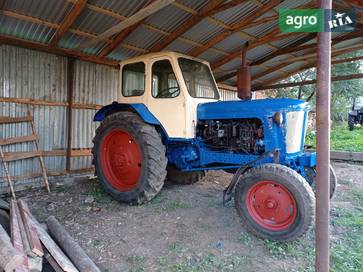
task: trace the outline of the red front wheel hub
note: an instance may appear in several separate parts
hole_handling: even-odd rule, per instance
[[[142,155],[138,144],[131,134],[121,129],[113,129],[107,133],[101,143],[99,154],[103,173],[105,177],[112,187],[120,191],[129,191],[133,189],[137,186],[141,174],[142,164]]]
[[[247,210],[254,221],[264,228],[275,231],[280,231],[288,229],[295,221],[297,214],[297,207],[296,202],[293,196],[286,187],[274,181],[259,181],[252,186],[247,192],[246,201]]]

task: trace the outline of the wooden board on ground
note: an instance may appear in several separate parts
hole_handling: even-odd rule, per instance
[[[29,208],[24,200],[18,200],[18,203],[21,216],[23,220],[24,226],[27,236],[29,243],[30,248],[32,252],[39,256],[43,256],[44,254],[39,238],[37,232],[35,228],[30,222],[29,214],[30,214]]]
[[[48,230],[50,234],[58,244],[70,258],[73,262],[76,267],[81,271],[94,272],[100,272],[100,270],[95,264],[87,255],[84,251],[78,244],[68,233],[65,229],[57,220],[54,216],[50,216],[47,220],[47,224]]]
[[[33,216],[29,213],[30,222],[34,227],[36,230],[41,241],[44,246],[49,252],[50,254],[58,264],[61,268],[63,271],[70,272],[78,272],[78,270],[72,263],[59,247],[53,240],[45,230]]]
[[[0,270],[5,270],[3,271],[8,272],[12,271],[18,267],[22,265],[24,255],[19,251],[15,249],[11,243],[10,237],[8,235],[1,225],[0,226]]]
[[[18,272],[24,272],[29,271],[28,260],[28,259],[24,252],[23,242],[20,229],[17,210],[17,204],[15,200],[11,200],[10,205],[10,220],[11,234],[11,238],[14,248],[20,252],[23,252],[22,263],[23,264],[14,271]]]

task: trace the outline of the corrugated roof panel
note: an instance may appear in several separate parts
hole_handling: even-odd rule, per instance
[[[280,9],[293,9],[302,5],[306,4],[313,1],[309,0],[301,0],[297,1],[289,0],[284,0],[286,1],[282,1],[278,6],[273,9],[277,11]]]
[[[225,55],[214,50],[208,49],[210,50],[208,50],[204,52],[200,55],[197,57],[208,61],[211,63],[215,62],[225,57]]]
[[[285,72],[289,73],[299,68],[300,67],[301,67],[307,63],[301,62],[303,61],[299,61],[297,62],[293,62],[290,64],[280,69],[281,70]]]
[[[89,4],[92,4],[105,9],[113,11],[123,16],[128,17],[134,14],[141,9],[148,5],[152,1],[148,0],[129,1],[111,0],[88,0]]]
[[[16,19],[11,17],[7,17],[1,14],[0,15],[0,34],[17,37],[22,39],[46,43],[49,41],[54,34],[55,30],[48,27],[42,25],[36,24],[26,21]]]
[[[111,27],[116,25],[116,24],[120,22],[119,20],[113,17],[102,14],[89,9],[84,9],[73,24],[73,28],[79,29],[83,31],[91,33],[98,34],[102,33]]]
[[[264,69],[258,66],[251,66],[251,72],[252,76],[263,71],[264,71]]]
[[[68,48],[76,48],[88,41],[89,41],[89,39],[85,37],[77,35],[77,34],[66,32],[63,36],[61,40],[59,42],[59,47]]]
[[[333,48],[342,49],[345,47],[349,47],[355,45],[363,45],[363,37],[359,37],[359,38],[352,39],[341,42],[335,45],[333,45]]]
[[[275,65],[277,61],[278,62],[279,62],[287,60],[288,56],[286,55],[281,55],[277,56],[271,59],[264,63],[264,65]]]
[[[250,1],[246,2],[236,6],[235,7],[218,13],[212,16],[214,17],[214,18],[223,22],[226,24],[232,24],[239,23],[244,20],[243,19],[252,14],[253,14],[258,7],[259,6]]]
[[[192,9],[197,11],[201,9],[203,7],[207,5],[210,1],[211,0],[197,0],[199,1],[191,0],[181,0],[177,2],[181,4],[182,4]]]
[[[251,61],[254,61],[258,59],[262,58],[267,55],[273,52],[273,49],[264,45],[262,45],[248,51],[247,54],[247,59]]]
[[[224,31],[224,28],[218,25],[210,23],[208,20],[204,19],[184,33],[183,36],[187,38],[200,43],[204,43],[216,36]]]
[[[170,5],[155,13],[146,19],[146,22],[154,26],[155,27],[165,31],[172,31],[178,27],[179,25],[184,24],[182,23],[193,15],[175,6],[171,5]]]
[[[220,67],[218,67],[222,70],[230,72],[234,70],[237,70],[238,68],[241,64],[241,59],[236,58],[234,59],[229,62],[225,64]]]
[[[165,48],[162,50],[174,51],[183,53],[187,53],[188,52],[194,48],[195,48],[192,44],[188,43],[185,42],[179,39],[176,40],[170,44]]]
[[[214,47],[231,53],[239,49],[242,49],[247,40],[245,40],[239,33],[235,33],[229,36],[225,39],[214,46]]]
[[[36,0],[38,1],[30,0],[13,0],[9,1],[5,1],[4,10],[8,10],[38,18],[55,23],[61,23],[70,11],[73,5],[69,1],[59,0]]]
[[[140,55],[140,52],[126,48],[121,45],[120,45],[108,55],[109,58],[120,61],[123,60]]]
[[[272,42],[270,43],[274,46],[279,47],[285,47],[299,40],[305,36],[307,34],[300,34],[296,33],[298,34],[284,39]]]
[[[165,36],[161,34],[150,30],[141,25],[135,30],[125,39],[125,43],[146,49],[151,47],[161,40],[161,39]]]
[[[264,24],[260,24],[250,28],[244,29],[244,32],[248,33],[248,34],[257,38],[261,38],[266,35],[268,34],[278,27],[278,21],[276,20],[277,21],[272,21]]]

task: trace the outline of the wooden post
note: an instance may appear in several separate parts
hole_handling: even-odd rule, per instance
[[[72,58],[68,58],[67,75],[67,90],[68,88],[67,95],[68,104],[67,117],[67,145],[66,166],[66,172],[70,174],[71,166],[71,162],[72,140],[72,120],[73,116],[72,115],[73,97],[74,75],[74,59]]]
[[[87,255],[84,251],[73,238],[69,235],[65,229],[57,220],[54,216],[50,216],[47,220],[47,226],[49,232],[52,237],[69,257],[77,268],[81,271],[94,272],[100,272],[100,270],[94,263]]]

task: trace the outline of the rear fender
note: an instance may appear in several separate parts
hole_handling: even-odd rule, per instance
[[[146,123],[153,125],[154,125],[161,135],[163,139],[163,141],[168,139],[169,138],[165,130],[159,121],[147,108],[144,104],[139,103],[131,104],[127,104],[123,103],[113,102],[113,103],[105,106],[98,110],[95,115],[93,119],[93,121],[97,121],[101,122],[102,121],[109,115],[118,112],[125,111],[129,111],[137,113],[142,120]]]

